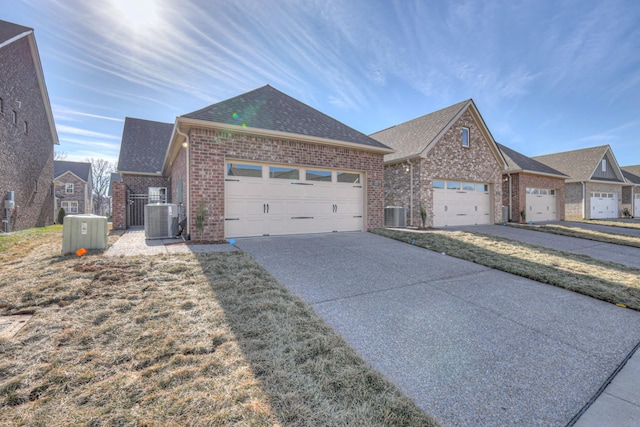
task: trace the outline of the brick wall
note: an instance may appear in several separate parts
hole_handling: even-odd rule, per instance
[[[5,219],[4,199],[10,191],[14,191],[17,211],[9,213],[11,231],[52,224],[54,219],[54,203],[52,186],[53,176],[53,150],[54,144],[44,103],[37,78],[36,69],[31,55],[28,39],[25,37],[0,48],[0,96],[3,106],[0,116],[0,190],[0,219]],[[16,114],[16,124],[12,123],[14,110]],[[28,127],[25,132],[25,121]],[[0,223],[3,230],[5,225]]]
[[[126,184],[123,182],[112,182],[112,225],[114,229],[126,229]]]
[[[427,154],[426,158],[414,164],[414,190],[413,213],[413,225],[420,225],[419,206],[423,205],[427,212],[427,226],[433,226],[433,214],[434,213],[432,179],[471,181],[489,183],[491,187],[493,206],[493,222],[500,222],[502,218],[502,187],[501,183],[502,171],[502,164],[498,162],[471,113],[468,109],[449,129]],[[399,164],[385,165],[385,204],[410,207],[410,182],[409,175],[405,170],[407,163]],[[469,147],[461,147],[461,127],[467,127],[470,131],[470,142]],[[407,212],[407,218],[410,223],[411,212]]]
[[[55,209],[56,215],[58,211],[62,206],[62,202],[69,202],[73,201],[77,202],[78,206],[77,214],[88,214],[92,213],[92,207],[87,197],[88,194],[87,183],[70,173],[66,173],[59,176],[54,183],[55,192],[55,196],[57,200]],[[74,184],[73,193],[66,193],[65,188],[65,184]],[[67,210],[66,214],[73,214]]]
[[[583,209],[584,205],[583,200],[583,185],[580,183],[565,183],[565,217],[567,220],[584,219],[584,214]],[[589,198],[588,192],[586,197]]]
[[[516,222],[523,222],[521,216],[520,212],[526,208],[526,188],[534,188],[551,189],[555,190],[557,203],[556,210],[558,220],[565,220],[565,186],[564,179],[525,173],[518,173],[516,174],[511,174],[511,221]],[[508,175],[504,173],[502,182],[503,202],[504,206],[509,206],[509,188]]]
[[[129,174],[121,174],[122,180],[126,185],[128,190],[135,194],[148,194],[148,187],[163,187],[170,188],[170,181],[168,178],[161,176],[153,176]],[[170,199],[170,192],[167,197]]]
[[[201,239],[194,227],[197,211],[202,200],[206,212],[205,229],[201,240],[220,240],[224,238],[224,163],[227,158],[248,161],[306,166],[313,166],[364,171],[366,181],[365,204],[365,224],[370,227],[379,227],[383,225],[384,183],[383,160],[382,155],[360,150],[329,146],[292,140],[278,139],[254,136],[248,133],[234,133],[209,129],[195,128],[190,131],[190,209],[191,237],[195,240]],[[186,176],[184,163],[176,160],[172,168],[172,176]]]

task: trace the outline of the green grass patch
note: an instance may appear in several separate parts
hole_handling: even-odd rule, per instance
[[[10,233],[0,233],[0,253],[17,244],[21,244],[26,247],[31,247],[30,241],[41,236],[53,233],[61,233],[63,226],[61,225],[50,225],[52,226],[33,228]]]
[[[582,228],[557,225],[533,225],[509,224],[509,226],[513,227],[565,236],[578,238],[601,242],[640,248],[640,237],[632,236],[616,233],[604,232]]]
[[[504,238],[478,233],[456,231],[452,232],[439,231],[423,233],[375,228],[374,233],[455,257],[524,277],[563,288],[615,304],[621,304],[636,310],[640,310],[640,269],[606,261],[597,260],[585,255],[575,254]]]
[[[433,426],[438,425],[387,379],[364,362],[306,303],[288,291],[245,252],[116,257],[94,255],[59,257],[61,233],[52,233],[25,235],[26,241],[16,241],[0,254],[0,316],[35,309],[35,315],[14,338],[0,340],[0,425],[156,425],[171,426],[194,425],[316,426],[361,425]]]

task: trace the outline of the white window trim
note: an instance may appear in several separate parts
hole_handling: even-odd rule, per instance
[[[602,164],[601,166],[602,172],[607,172],[607,160],[603,158],[602,160]]]
[[[74,213],[78,213],[78,202],[76,201],[62,201],[61,206],[64,210],[65,208],[65,213],[71,214]]]
[[[65,186],[65,194],[73,194],[74,192],[74,184],[72,183],[66,183]]]
[[[461,134],[461,143],[462,147],[467,148],[471,147],[470,146],[470,132],[469,128],[465,127],[462,127]],[[466,145],[465,142],[465,129],[466,131]]]

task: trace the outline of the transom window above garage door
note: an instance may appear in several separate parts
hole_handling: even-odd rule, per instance
[[[227,173],[227,176],[234,176],[255,177],[262,178],[262,166],[257,165],[234,163],[229,162],[226,169]]]
[[[537,195],[555,195],[555,190],[553,189],[549,189],[531,188],[527,187],[526,190],[526,194]]]
[[[362,181],[362,175],[360,172],[297,167],[278,165],[254,164],[228,161],[225,168],[227,177],[242,177],[268,179],[276,179],[322,183],[356,184],[360,185]]]
[[[489,186],[488,184],[468,182],[457,181],[453,181],[433,180],[432,183],[434,189],[444,189],[462,191],[468,191],[489,192]]]
[[[615,197],[614,194],[615,193],[602,193],[592,192],[591,195],[591,197],[600,198],[609,198],[613,199]]]

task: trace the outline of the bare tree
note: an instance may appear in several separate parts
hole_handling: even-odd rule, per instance
[[[96,215],[103,215],[108,212],[109,207],[108,190],[109,190],[111,173],[116,170],[116,165],[104,159],[98,159],[90,158],[85,160],[92,164],[93,202],[93,210]]]
[[[67,154],[66,152],[58,151],[54,151],[54,160],[64,160],[67,158]]]

